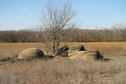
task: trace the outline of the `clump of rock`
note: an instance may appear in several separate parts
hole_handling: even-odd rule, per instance
[[[27,48],[29,49],[24,49],[19,55],[17,58],[20,59],[25,59],[38,58],[44,57],[44,54],[42,50],[37,48]]]
[[[69,55],[70,57],[68,58],[73,59],[77,59],[90,60],[103,60],[103,58],[102,54],[98,51],[82,51],[84,52],[76,51],[72,51],[74,52],[70,52]]]
[[[85,47],[83,45],[73,46],[69,48],[69,46],[65,45],[67,46],[64,46],[58,49],[57,53],[55,54],[58,56],[65,57],[69,57],[71,59],[77,59],[90,60],[103,60],[103,58],[102,54],[98,51],[92,51],[85,49]]]
[[[66,45],[58,49],[56,53],[54,54],[57,56],[63,57],[67,57],[71,59],[76,59],[91,60],[103,60],[104,59],[102,54],[98,51],[94,51],[86,50],[84,46],[83,45],[75,46],[77,47],[72,47],[68,48],[70,47]],[[44,57],[44,54],[42,50],[37,48],[29,48],[24,50],[19,54],[20,55],[16,58],[20,59],[24,59],[39,58]]]
[[[68,57],[68,54],[69,46],[66,45],[62,47],[57,50],[56,54],[57,56]]]

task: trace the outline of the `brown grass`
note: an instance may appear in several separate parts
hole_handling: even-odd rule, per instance
[[[42,60],[41,61],[39,60],[25,61],[12,64],[13,63],[2,65],[0,67],[0,77],[1,79],[0,84],[5,84],[8,82],[11,84],[124,84],[125,82],[126,75],[123,74],[126,74],[126,67],[124,67],[126,64],[125,60],[121,60],[121,64],[119,60],[117,61],[106,62],[96,61],[90,61],[76,60],[72,60],[65,58],[56,58],[51,60],[46,61]]]
[[[99,50],[104,52],[108,52],[118,50],[125,50],[126,48],[126,42],[65,42],[61,44],[64,45],[71,45],[69,46],[76,45],[84,45],[87,49],[92,50]],[[0,53],[2,53],[12,51],[17,51],[18,52],[22,50],[27,48],[31,48],[35,47],[39,48],[43,47],[41,45],[41,43],[0,43]]]
[[[78,45],[80,44],[85,45],[86,48],[90,50],[99,50],[107,57],[111,58],[112,60],[105,62],[107,61],[86,61],[79,59],[73,59],[73,60],[66,58],[55,58],[48,60],[38,59],[34,59],[30,61],[23,61],[12,63],[10,62],[0,65],[0,84],[125,84],[126,74],[126,51],[125,53],[126,47],[126,42],[109,42],[89,43],[79,43],[73,42],[75,43],[66,43],[64,44],[74,45]],[[26,48],[30,48],[34,47],[41,48],[40,44],[38,43],[1,43],[0,46],[0,52],[1,56],[11,57],[15,56],[15,52],[17,55],[17,53]],[[7,54],[10,53],[12,54]]]

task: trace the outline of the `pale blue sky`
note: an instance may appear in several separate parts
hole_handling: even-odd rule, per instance
[[[73,9],[77,12],[77,16],[76,17],[78,22],[82,28],[97,28],[95,27],[101,28],[99,27],[105,28],[109,28],[113,25],[117,23],[126,23],[126,0],[70,0],[73,4]],[[5,30],[16,29],[14,30],[29,28],[34,27],[40,24],[40,21],[41,13],[43,9],[44,3],[45,0],[0,0],[0,30]]]

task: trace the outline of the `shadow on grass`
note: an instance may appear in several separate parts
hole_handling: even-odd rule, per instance
[[[109,58],[104,58],[103,61],[107,62],[113,60]]]
[[[47,61],[54,58],[55,56],[50,55],[46,55],[43,57],[37,57],[26,59],[19,59],[16,57],[9,57],[11,58],[7,57],[9,58],[0,59],[0,65],[6,64],[7,63],[11,63],[24,62],[28,62],[29,60],[29,62],[37,60],[42,61]],[[108,62],[112,60],[113,59],[108,58],[104,58],[104,59],[98,61],[107,62]]]
[[[43,57],[37,57],[26,59],[19,59],[16,57],[10,57],[2,59],[0,59],[0,65],[2,65],[6,63],[13,63],[25,61],[32,61],[37,59],[38,60],[46,60],[44,61],[49,60],[55,57],[50,55],[46,55]]]
[[[42,59],[48,60],[54,58],[54,56],[50,55],[44,55],[46,56],[42,57]]]

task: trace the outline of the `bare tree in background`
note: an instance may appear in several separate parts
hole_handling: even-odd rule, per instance
[[[75,15],[72,9],[72,7],[68,0],[48,0],[46,5],[45,12],[42,12],[43,15],[41,19],[42,21],[42,23],[41,30],[40,30],[42,35],[40,36],[44,37],[42,39],[40,38],[43,42],[42,43],[44,46],[45,47],[47,48],[55,54],[57,51],[63,38],[65,34],[65,31],[63,31],[69,28],[72,28],[76,25],[74,24],[73,23],[73,19]]]

